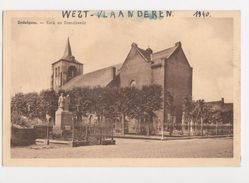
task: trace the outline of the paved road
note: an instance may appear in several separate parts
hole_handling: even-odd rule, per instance
[[[61,146],[55,146],[51,147],[43,146],[36,146],[36,145],[25,147],[18,147],[12,148],[11,153],[11,158],[205,158],[218,158],[233,157],[233,143],[232,138],[219,138],[215,139],[199,139],[177,140],[162,141],[152,140],[124,139],[116,139],[117,145],[102,145],[86,146],[71,148],[73,147]]]

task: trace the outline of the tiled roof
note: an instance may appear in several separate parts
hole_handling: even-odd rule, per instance
[[[73,60],[75,61],[72,61],[64,59],[61,59],[51,64],[53,65],[61,61],[69,62],[73,62],[74,64],[78,64],[83,65],[83,64],[75,59]]]
[[[178,41],[175,45],[175,46],[169,48],[153,53],[151,49],[149,48],[146,50],[142,49],[137,46],[137,49],[142,56],[147,60],[145,61],[152,61],[156,59],[160,59],[164,58],[168,59],[177,49],[177,48],[181,46],[181,43],[179,42]],[[137,45],[136,42],[135,44]]]
[[[179,46],[177,45],[173,46],[175,47],[171,47],[167,49],[166,49],[153,53],[151,57],[152,57],[152,61],[156,59],[163,58],[164,58],[168,59],[176,50]]]
[[[101,69],[82,75],[77,76],[69,81],[64,85],[63,84],[62,89],[67,90],[71,89],[74,87],[95,87],[99,86],[102,87],[106,87],[113,79],[113,78],[110,73],[111,73],[113,68],[117,69],[116,70],[116,77],[119,73],[119,69],[121,68],[122,64],[119,64],[115,65]]]
[[[62,89],[68,90],[74,87],[81,87],[85,86],[90,87],[98,86],[105,87],[117,82],[118,79],[112,76],[111,72],[114,66],[116,69],[116,75],[117,77],[123,64],[118,64],[112,66],[95,71],[82,75],[77,76],[69,81],[64,85],[63,84]],[[149,47],[145,50],[141,48],[138,47],[136,43],[132,43],[132,47],[136,47],[135,48],[142,57],[143,57],[146,62],[151,63],[155,59],[168,58],[176,51],[178,47],[181,47],[181,43],[179,42],[174,45],[176,46],[154,53]],[[72,54],[69,40],[68,40],[64,56],[61,60],[68,61],[72,58],[68,59],[68,56],[72,56],[73,58]],[[75,59],[74,62],[79,63]]]
[[[137,46],[138,51],[145,57],[147,61],[151,61],[150,53],[147,51],[138,47]]]
[[[222,108],[222,112],[228,112],[233,111],[233,103],[224,103],[223,107]]]
[[[229,112],[233,110],[233,103],[225,103],[220,100],[221,101],[215,101],[205,102],[205,105],[212,107],[215,111],[216,110],[223,112]]]

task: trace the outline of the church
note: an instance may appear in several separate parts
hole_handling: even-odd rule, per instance
[[[68,37],[64,54],[62,58],[54,62],[52,65],[51,88],[57,91],[61,89],[65,90],[69,90],[75,87],[98,87],[96,86],[104,87],[134,87],[141,88],[145,85],[157,84],[162,86],[163,90],[163,99],[167,90],[173,96],[175,111],[172,121],[177,124],[181,124],[183,98],[188,97],[192,98],[192,77],[193,69],[190,65],[184,53],[181,42],[177,42],[172,47],[162,50],[154,52],[151,48],[143,49],[139,47],[136,43],[132,43],[129,53],[123,63],[115,65],[84,74],[83,69],[83,63],[79,62],[73,55],[69,39]],[[165,124],[169,117],[164,107],[163,109],[157,112],[157,119],[153,122],[154,128],[159,130],[162,120]],[[135,133],[135,121],[132,119],[127,119],[128,128],[127,129],[128,133]],[[163,107],[166,101],[164,100]]]

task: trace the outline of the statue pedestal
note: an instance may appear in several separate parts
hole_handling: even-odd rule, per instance
[[[56,136],[61,136],[63,131],[66,130],[72,130],[72,126],[73,122],[72,118],[73,116],[72,112],[66,111],[61,110],[63,109],[59,109],[56,111],[55,120],[55,125],[53,129],[53,134],[58,135]]]

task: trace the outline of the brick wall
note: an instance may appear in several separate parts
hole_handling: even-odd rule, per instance
[[[147,85],[151,84],[151,72],[150,63],[146,62],[143,57],[139,54],[134,46],[133,46],[121,69],[120,74],[120,86],[123,87],[129,87],[132,80],[133,82],[133,79],[136,83],[136,87],[140,89],[141,89],[143,85]]]
[[[68,74],[68,69],[70,66],[74,66],[76,69],[76,71],[75,76],[83,74],[83,65],[81,64],[76,63],[63,60],[62,60],[58,62],[53,64],[52,67],[52,87],[56,90],[60,88],[61,87],[58,87],[56,83],[60,82],[60,86],[62,86],[69,81]],[[57,68],[60,68],[60,71],[59,76],[57,73],[57,77],[55,73]]]
[[[164,91],[164,72],[165,74],[164,65],[164,59],[156,59],[158,60],[154,60],[154,62],[151,66],[152,78],[152,84],[157,84],[162,86],[162,91]],[[164,117],[165,113],[164,115],[164,109],[161,110],[156,112],[157,118],[158,116],[158,121],[161,123],[164,121],[165,123]],[[157,125],[160,125],[161,128],[161,124],[159,124]]]
[[[184,97],[188,96],[192,97],[192,68],[190,67],[181,47],[176,51],[176,53],[171,56],[166,62],[165,77],[165,86],[168,91],[173,95],[174,99],[174,104],[176,107],[177,118],[175,122],[180,123],[181,121],[182,104]]]

